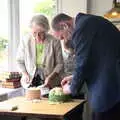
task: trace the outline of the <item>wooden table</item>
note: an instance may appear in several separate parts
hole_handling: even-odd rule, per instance
[[[59,120],[63,120],[66,116],[70,116],[70,119],[68,120],[74,120],[75,117],[76,119],[76,111],[81,108],[81,107],[85,101],[86,100],[73,100],[69,102],[58,104],[50,104],[48,101],[48,99],[41,99],[41,100],[36,102],[32,101],[29,101],[24,98],[26,97],[16,97],[0,103],[0,104],[13,105],[17,105],[18,107],[19,108],[13,111],[1,110],[0,111],[0,116],[16,116],[16,117],[20,116],[22,119],[23,120],[27,117],[31,116],[34,117],[38,117],[42,119]],[[79,114],[80,116],[80,113]]]

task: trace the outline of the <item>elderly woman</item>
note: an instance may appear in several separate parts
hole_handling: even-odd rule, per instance
[[[31,20],[30,25],[31,32],[22,39],[19,46],[17,56],[17,63],[21,73],[22,73],[22,79],[23,83],[32,83],[33,86],[38,86],[42,84],[49,87],[53,87],[57,85],[60,85],[60,74],[63,68],[63,60],[61,46],[60,41],[58,40],[48,33],[49,29],[49,25],[48,20],[44,15],[38,14],[34,16],[33,16]]]

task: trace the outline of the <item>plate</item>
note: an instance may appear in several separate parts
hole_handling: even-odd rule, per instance
[[[44,86],[45,85],[41,85],[36,88],[40,88],[41,94],[43,96],[49,94],[50,89],[49,88]]]

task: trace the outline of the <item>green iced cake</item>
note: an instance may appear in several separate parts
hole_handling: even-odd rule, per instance
[[[65,95],[63,92],[63,91],[61,87],[56,87],[50,90],[48,100],[49,98],[49,102],[54,103],[59,103],[69,101],[71,99],[70,95]]]

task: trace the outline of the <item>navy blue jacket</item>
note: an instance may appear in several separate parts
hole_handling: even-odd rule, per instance
[[[97,112],[101,112],[106,111],[111,108],[117,103],[120,102],[120,33],[118,29],[110,22],[102,17],[99,16],[89,15],[79,13],[76,18],[75,24],[75,28],[72,39],[72,43],[75,50],[76,56],[76,66],[73,75],[73,79],[70,88],[73,96],[76,95],[81,88],[84,82],[86,82],[88,87],[89,95],[89,100],[91,104],[93,111]]]

